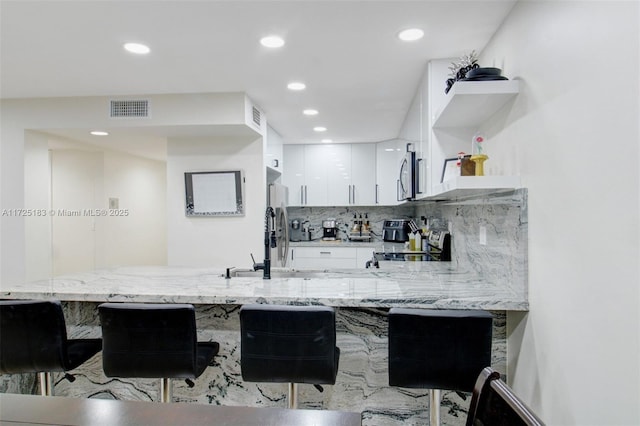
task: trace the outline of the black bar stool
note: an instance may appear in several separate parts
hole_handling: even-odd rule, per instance
[[[493,317],[489,312],[478,310],[436,310],[391,308],[388,315],[389,327],[389,386],[430,389],[430,422],[432,426],[440,424],[440,410],[441,390],[473,391],[476,379],[484,367],[489,366],[491,362],[492,322]]]
[[[197,379],[212,362],[219,349],[218,342],[197,342],[197,335],[194,306],[189,304],[104,303],[98,306],[102,329],[103,341],[103,369],[107,377],[154,378],[161,378],[160,391],[162,402],[172,402],[171,378],[183,378],[189,386],[193,387],[192,379]]]
[[[0,300],[0,374],[38,373],[41,395],[48,396],[53,395],[53,387],[52,372],[64,372],[67,379],[72,382],[76,379],[67,372],[80,366],[101,350],[102,344],[101,339],[67,339],[66,325],[61,303],[56,300]]]
[[[297,408],[297,383],[313,384],[322,392],[321,384],[335,384],[338,368],[340,351],[336,344],[335,312],[333,308],[321,306],[243,305],[240,311],[241,337],[241,368],[243,381],[289,383],[288,408]]]

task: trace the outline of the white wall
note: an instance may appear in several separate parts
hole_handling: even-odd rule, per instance
[[[508,371],[514,389],[549,425],[640,425],[639,210],[639,36],[640,15],[638,2],[590,1],[519,2],[480,57],[480,65],[501,67],[507,77],[521,79],[521,92],[513,103],[486,127],[489,174],[520,174],[529,192],[529,289],[530,311],[512,331],[508,350],[519,355]]]
[[[109,97],[84,97],[25,99],[5,99],[1,100],[0,129],[0,210],[25,208],[25,173],[31,173],[25,167],[25,152],[26,134],[31,131],[39,131],[56,128],[69,129],[103,129],[123,127],[148,127],[174,134],[186,131],[199,134],[212,131],[227,134],[258,135],[245,124],[245,108],[248,100],[243,93],[207,93],[203,94],[142,95],[150,100],[151,114],[149,118],[118,120],[108,118]],[[27,277],[26,230],[24,217],[2,215],[0,219],[0,282],[23,282]],[[116,97],[122,100],[133,97]]]
[[[104,151],[104,199],[100,201],[103,208],[108,208],[109,197],[118,199],[120,214],[105,217],[103,240],[104,244],[104,266],[149,265],[166,265],[167,259],[166,166],[164,162],[150,160],[111,151]]]
[[[26,132],[24,148],[24,189],[24,205],[25,209],[43,210],[46,214],[29,217],[25,227],[25,280],[30,281],[46,278],[50,276],[52,271],[51,246],[51,217],[48,213],[51,198],[50,189],[51,184],[50,180],[51,174],[47,135],[37,132]]]
[[[104,157],[101,152],[71,149],[51,151],[51,210],[55,213],[50,213],[51,229],[52,275],[57,276],[70,273],[90,271],[102,266],[104,249],[100,236],[104,218],[90,213],[101,208],[100,201],[103,197],[104,177],[103,167]],[[30,218],[26,218],[26,230],[30,228]]]
[[[26,281],[44,279],[53,275],[90,270],[96,268],[132,265],[165,265],[167,256],[166,191],[166,163],[102,149],[44,133],[28,131],[25,140],[25,208],[47,211],[46,216],[30,216],[25,218],[25,243]],[[109,198],[118,198],[121,215],[93,216],[84,214],[84,209],[109,209]],[[82,212],[79,216],[66,216],[59,214],[59,209]],[[49,213],[51,208],[56,214]]]
[[[254,255],[257,262],[262,262],[264,255],[263,239],[264,233],[264,214],[266,206],[266,186],[265,169],[263,163],[263,139],[231,138],[213,139],[168,139],[167,175],[168,262],[169,266],[218,267],[241,267],[246,268],[252,265],[250,253]],[[245,177],[245,215],[237,217],[185,217],[185,192],[184,173],[190,171],[213,171],[216,170],[243,170]]]

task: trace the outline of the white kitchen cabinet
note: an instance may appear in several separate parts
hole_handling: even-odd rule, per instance
[[[351,205],[364,206],[372,206],[376,204],[376,145],[371,143],[361,143],[357,144],[351,144]]]
[[[364,269],[367,261],[372,259],[374,247],[337,247],[333,246],[328,243],[327,246],[299,246],[292,248],[291,253],[292,267],[299,269],[329,270],[334,269]]]
[[[375,144],[324,144],[322,145],[284,145],[284,162],[283,183],[289,187],[289,206],[332,206],[375,205]]]
[[[404,156],[405,146],[401,140],[396,139],[382,142],[376,144],[376,205],[387,206],[398,205],[398,195],[397,182],[399,175],[400,164]]]
[[[304,195],[305,205],[312,206],[322,206],[327,205],[328,195],[328,174],[326,162],[330,151],[329,146],[325,145],[304,145],[305,180],[305,191]]]
[[[282,182],[288,189],[288,206],[305,206],[305,154],[304,145],[285,145],[283,148],[283,167]]]
[[[351,204],[352,195],[351,194],[352,190],[351,183],[352,178],[351,153],[351,144],[333,144],[331,145],[325,145],[326,149],[324,158],[316,158],[316,161],[321,162],[327,173],[327,181],[329,188],[327,195],[327,199],[324,205],[331,206],[346,206]]]
[[[284,145],[284,164],[282,180],[283,184],[289,188],[289,206],[320,206],[327,205],[327,170],[324,160],[328,155],[328,147],[321,145]]]

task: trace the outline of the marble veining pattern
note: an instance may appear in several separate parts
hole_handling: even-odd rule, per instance
[[[375,308],[337,308],[337,344],[341,350],[338,376],[335,386],[325,386],[322,394],[310,385],[299,385],[299,408],[342,410],[361,412],[364,426],[392,426],[428,424],[428,390],[388,387],[387,361],[387,309]],[[244,382],[241,376],[239,342],[239,305],[196,305],[196,313],[199,340],[215,340],[222,345],[214,366],[208,367],[203,375],[195,381],[195,388],[190,388],[180,380],[173,380],[174,401],[217,405],[286,407],[286,384]],[[101,370],[101,355],[97,354],[86,364],[74,371],[76,382],[70,383],[57,373],[54,394],[61,396],[153,401],[159,401],[159,380],[150,379],[106,378]],[[96,302],[64,302],[66,319],[77,317],[83,321],[82,325],[71,327],[70,337],[95,337],[100,335]],[[469,394],[444,391],[442,405],[443,425],[464,425],[470,399]],[[492,367],[504,373],[506,362],[506,313],[494,311],[494,341],[492,349]],[[21,387],[14,383],[12,388],[6,387],[9,378],[22,381],[24,392],[35,392],[35,375],[6,375],[0,386],[0,392],[14,392]]]
[[[46,280],[14,285],[1,285],[0,298],[37,298],[48,297],[63,300],[92,301],[117,301],[171,303],[216,304],[279,303],[319,304],[338,307],[407,307],[512,310],[528,310],[528,304],[522,283],[503,279],[485,282],[473,271],[450,265],[446,262],[384,262],[380,269],[329,271],[321,277],[309,278],[276,278],[264,281],[261,277],[238,277],[224,279],[224,270],[212,268],[148,267],[126,267],[68,275]]]

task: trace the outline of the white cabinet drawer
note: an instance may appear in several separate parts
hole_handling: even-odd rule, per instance
[[[365,247],[338,247],[332,246],[327,243],[327,246],[297,246],[292,248],[291,253],[292,267],[299,269],[355,269],[365,268],[367,261],[371,260],[375,248],[371,246]]]
[[[294,258],[316,258],[323,259],[346,258],[355,260],[357,256],[357,248],[341,247],[294,247]]]
[[[295,258],[293,264],[296,269],[322,269],[320,270],[329,269],[351,269],[356,268],[356,260],[351,258],[320,258],[301,257]]]

